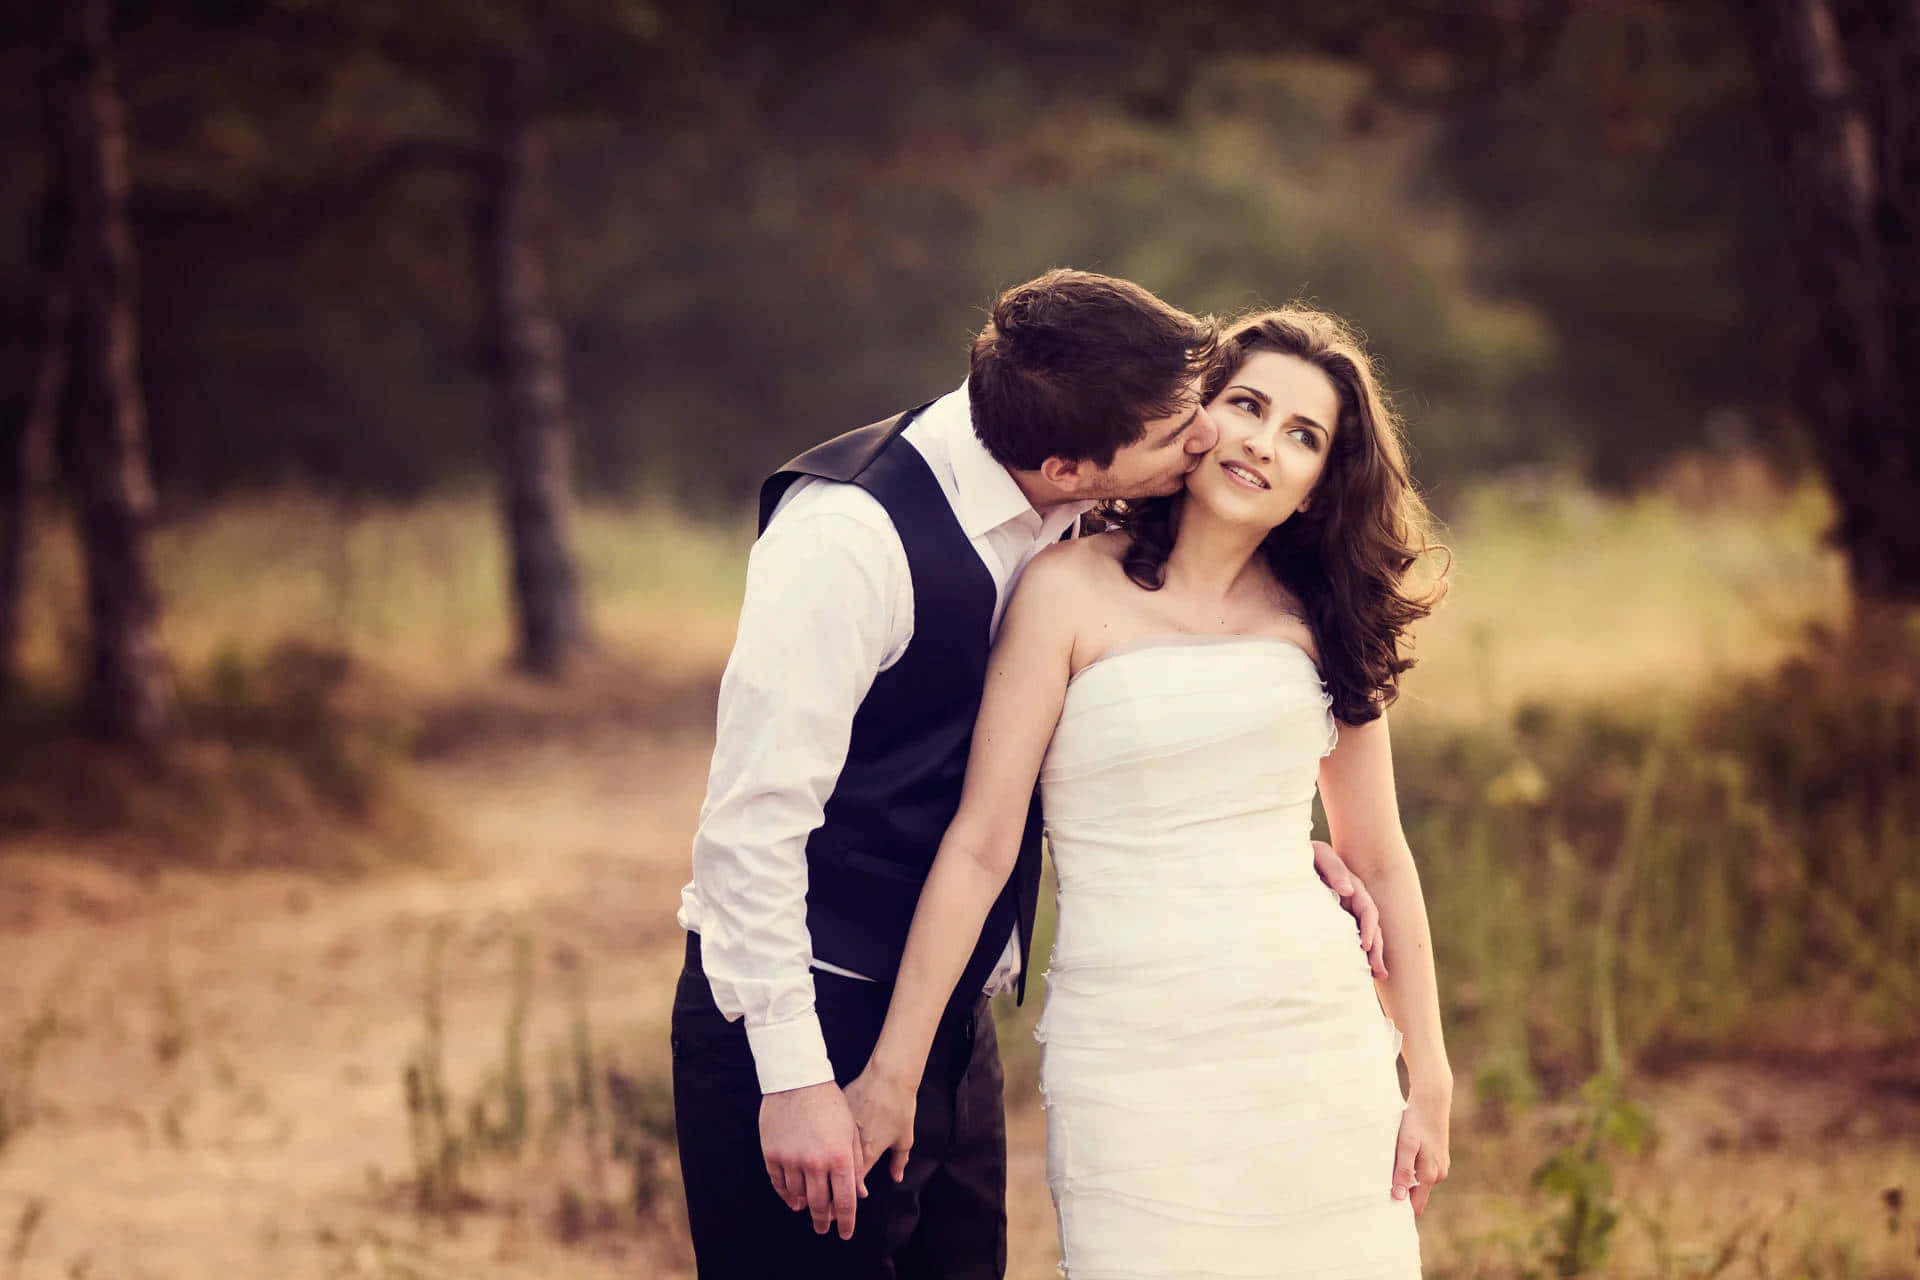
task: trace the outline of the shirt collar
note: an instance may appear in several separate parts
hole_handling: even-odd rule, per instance
[[[930,428],[939,433],[945,444],[955,483],[955,514],[966,536],[973,539],[1000,525],[1023,516],[1033,516],[1044,524],[1057,523],[1063,528],[1095,504],[1090,502],[1067,504],[1040,516],[1005,466],[993,458],[974,430],[967,384],[963,382],[957,390],[942,397],[926,410]]]

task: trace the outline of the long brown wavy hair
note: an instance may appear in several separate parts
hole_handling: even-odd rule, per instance
[[[1330,454],[1306,506],[1272,530],[1259,546],[1277,580],[1301,603],[1319,650],[1321,670],[1337,719],[1352,725],[1373,720],[1397,698],[1399,676],[1416,662],[1401,650],[1408,627],[1431,611],[1445,591],[1445,562],[1426,589],[1415,595],[1406,580],[1414,563],[1431,552],[1447,550],[1430,541],[1431,517],[1409,474],[1401,426],[1358,337],[1338,317],[1297,304],[1243,318],[1229,326],[1221,340],[1221,360],[1205,387],[1206,399],[1211,401],[1251,356],[1265,350],[1294,355],[1321,370],[1332,382],[1341,403]],[[1150,591],[1162,588],[1182,495],[1107,503],[1100,513],[1130,537],[1122,565],[1133,582]]]

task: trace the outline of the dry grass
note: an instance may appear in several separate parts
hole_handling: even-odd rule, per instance
[[[1611,499],[1551,480],[1512,480],[1467,494],[1442,539],[1456,552],[1446,600],[1418,630],[1419,665],[1408,675],[1401,719],[1497,724],[1530,700],[1562,705],[1662,700],[1689,702],[1732,675],[1764,670],[1801,646],[1806,623],[1843,617],[1847,601],[1843,561],[1821,542],[1832,515],[1826,493],[1813,484],[1785,487],[1752,460],[1682,464],[1663,486],[1631,499]]]
[[[485,495],[435,497],[416,503],[330,501],[304,492],[285,491],[232,500],[157,528],[151,547],[162,598],[165,644],[177,670],[188,678],[230,657],[253,661],[289,639],[368,658],[415,690],[459,689],[497,671],[508,649],[507,570],[494,505]],[[623,650],[645,652],[669,670],[688,659],[703,665],[729,641],[751,528],[745,519],[702,523],[663,506],[628,509],[584,508],[572,526],[596,629]],[[31,588],[26,601],[25,673],[42,685],[66,686],[83,623],[77,550],[65,525],[48,525],[36,540]]]

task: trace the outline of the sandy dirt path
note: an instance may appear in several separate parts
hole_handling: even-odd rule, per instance
[[[560,745],[502,748],[424,767],[420,785],[450,838],[443,865],[336,882],[292,873],[138,875],[20,843],[0,855],[0,1031],[15,1048],[21,1029],[43,1010],[55,1020],[30,1081],[31,1120],[0,1152],[0,1241],[22,1255],[13,1274],[23,1276],[672,1275],[679,1252],[671,1231],[563,1250],[550,1242],[542,1203],[467,1218],[456,1235],[397,1211],[412,1164],[400,1071],[422,1038],[426,936],[445,925],[445,1058],[450,1094],[463,1098],[500,1055],[514,936],[525,933],[535,947],[535,990],[526,1042],[536,1089],[569,1026],[559,988],[566,957],[586,980],[595,1041],[637,1076],[665,1071],[664,1020],[681,939],[672,917],[703,782],[708,744],[696,737],[609,733]]]

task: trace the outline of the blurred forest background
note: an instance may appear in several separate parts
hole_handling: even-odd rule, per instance
[[[1442,0],[1249,6],[1058,0],[791,5],[758,0],[34,0],[0,17],[0,1275],[690,1275],[664,1087],[674,923],[759,479],[799,447],[951,389],[994,293],[1057,264],[1121,274],[1192,310],[1230,313],[1303,296],[1354,321],[1383,361],[1456,557],[1452,598],[1426,628],[1396,723],[1402,797],[1432,906],[1459,1091],[1455,1172],[1423,1227],[1429,1275],[1920,1276],[1920,631],[1920,249],[1920,7],[1911,0]],[[1028,1009],[1008,1009],[1015,1277],[1052,1274]]]

